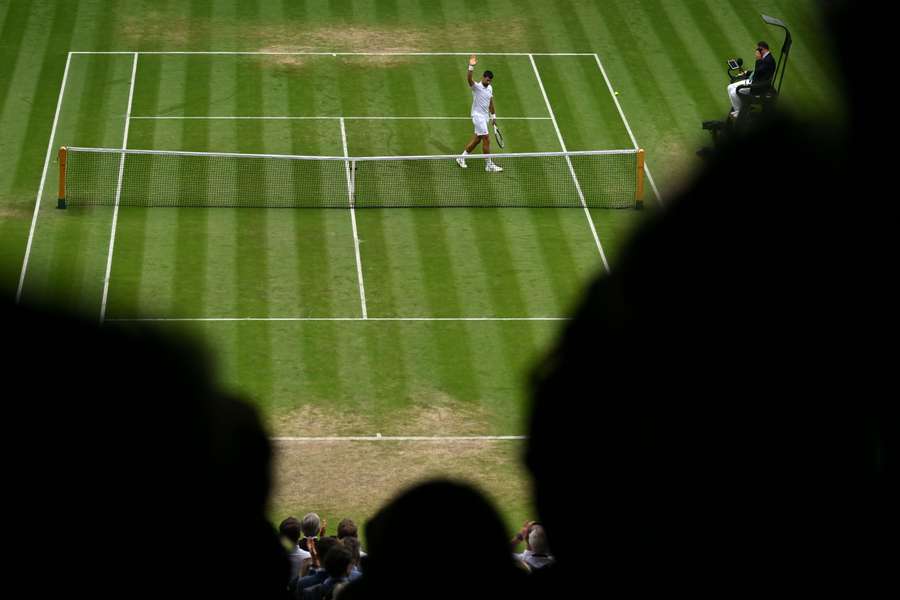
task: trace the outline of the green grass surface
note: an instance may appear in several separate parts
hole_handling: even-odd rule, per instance
[[[264,51],[598,53],[662,194],[677,188],[697,166],[693,150],[707,142],[698,124],[727,109],[725,58],[749,55],[758,38],[780,47],[781,35],[758,19],[760,11],[786,20],[796,38],[782,102],[803,115],[835,114],[813,1],[465,2],[431,1],[80,2],[0,1],[0,149],[10,158],[0,170],[0,289],[11,297],[17,290],[68,51]],[[258,405],[274,435],[504,435],[525,433],[528,371],[558,333],[560,322],[344,321],[192,321],[164,325],[202,338],[218,356],[222,382]],[[360,317],[361,305],[350,213],[339,210],[181,209],[123,208],[118,215],[106,317]],[[585,214],[581,209],[369,209],[356,212],[367,312],[372,317],[560,317],[568,314],[586,283],[603,269]],[[265,56],[140,54],[132,106],[133,116],[466,116],[470,105],[463,56]],[[334,522],[346,514],[363,521],[399,485],[436,472],[469,477],[489,492],[512,524],[531,516],[516,443],[493,442],[478,446],[363,446],[281,448],[272,518],[318,509]],[[55,164],[51,162],[24,280],[23,300],[57,302],[97,319],[100,313],[113,213],[108,207],[55,210]],[[343,155],[339,121],[132,120],[127,141],[130,148]],[[53,145],[121,147],[131,81],[132,54],[72,54]],[[630,148],[631,141],[594,56],[535,56],[535,62],[568,150]],[[443,154],[459,152],[472,133],[469,121],[345,121],[350,155]],[[497,111],[502,116],[547,117],[547,109],[528,56],[482,56],[479,67],[494,70]],[[643,213],[595,208],[589,212],[612,268]],[[508,152],[557,151],[561,148],[551,120],[504,122]],[[303,480],[324,477],[336,457],[368,465],[375,481],[351,482],[311,497]],[[647,206],[657,204],[648,187]]]

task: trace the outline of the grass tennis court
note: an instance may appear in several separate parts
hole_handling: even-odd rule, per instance
[[[757,15],[767,11],[790,22],[796,39],[786,101],[807,112],[830,111],[815,50],[819,44],[812,2],[649,2],[465,3],[467,18],[450,2],[82,2],[67,3],[0,2],[2,142],[16,160],[0,172],[3,288],[16,290],[24,301],[54,300],[107,323],[143,319],[199,337],[215,352],[223,383],[260,407],[280,452],[272,519],[315,509],[334,522],[347,515],[361,522],[401,483],[432,473],[451,473],[473,479],[494,498],[512,524],[531,515],[524,474],[517,462],[522,440],[486,438],[525,435],[528,372],[559,330],[586,283],[614,264],[631,232],[679,183],[693,166],[693,151],[704,142],[699,121],[719,116],[727,105],[723,61],[770,35]],[[494,71],[495,103],[509,153],[646,148],[649,171],[644,210],[567,208],[303,209],[82,207],[57,211],[54,156],[59,146],[334,156],[457,155],[472,134],[464,66],[469,52],[479,52],[479,66]],[[292,438],[484,436],[479,440],[311,441]],[[478,173],[487,185],[502,186],[503,174]],[[490,35],[471,34],[480,17]],[[598,394],[602,391],[603,365],[597,365]]]

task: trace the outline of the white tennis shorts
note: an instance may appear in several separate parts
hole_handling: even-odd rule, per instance
[[[486,116],[473,114],[472,119],[474,126],[474,132],[476,135],[483,136],[488,135],[488,117]]]

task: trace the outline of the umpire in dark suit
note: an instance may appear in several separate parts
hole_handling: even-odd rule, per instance
[[[776,62],[769,50],[769,45],[764,41],[759,41],[755,50],[756,58],[754,69],[747,80],[742,80],[728,85],[728,92],[731,100],[732,108],[731,116],[736,118],[741,108],[742,96],[752,92],[762,91],[771,86],[776,70]],[[749,84],[749,88],[738,89]]]

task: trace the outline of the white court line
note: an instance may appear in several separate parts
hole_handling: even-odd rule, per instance
[[[120,160],[113,216],[107,262],[103,288],[102,300],[99,321],[102,325],[105,317],[114,246],[116,233],[117,223],[125,161],[126,155],[123,153]],[[138,59],[138,53],[134,54],[128,101],[125,126],[122,147],[123,150],[127,148],[130,120]]]
[[[288,52],[236,51],[135,51],[72,51],[71,54],[130,54],[153,55],[265,55],[280,56],[284,55],[317,56],[467,56],[474,54],[481,56],[590,56],[594,53],[520,53],[485,52],[353,52],[302,51]]]
[[[571,161],[567,155],[566,160],[577,191],[602,261],[607,273],[611,272],[603,249],[597,232],[589,211],[587,207],[585,199]],[[548,110],[555,130],[562,148],[563,152],[567,152],[566,146],[557,123],[533,56],[529,55],[530,61]]]
[[[35,206],[27,242],[25,254],[18,284],[16,296],[16,304],[20,302],[32,247],[35,229],[39,212],[51,154],[53,149],[54,141],[60,112],[67,80],[72,53],[70,52],[67,57],[66,63],[59,93],[58,100],[51,131],[41,178],[36,198]]]
[[[369,442],[456,442],[479,441],[521,441],[528,440],[527,436],[413,436],[384,436],[377,434],[373,436],[335,436],[313,437],[271,437],[270,441],[283,442]]]
[[[515,322],[568,321],[570,317],[370,317],[358,317],[143,317],[107,319],[106,322],[215,322],[266,321],[304,322],[384,322],[388,321],[401,322]]]
[[[424,116],[420,117],[412,116],[351,116],[347,117],[325,116],[166,116],[132,116],[131,119],[150,120],[346,120],[461,120],[470,121],[472,117],[456,116]],[[520,120],[549,121],[550,117],[504,117],[500,120]]]
[[[595,59],[603,77],[606,83],[611,96],[616,106],[630,138],[635,149],[639,148],[638,144],[614,90],[598,55],[594,54]],[[645,169],[648,180],[654,192],[658,204],[662,205],[663,203],[660,195],[651,173],[648,165],[645,160]]]
[[[360,252],[357,224],[355,216],[355,208],[353,198],[352,182],[349,163],[345,160],[345,171],[347,179],[348,195],[354,241],[356,262],[361,305],[362,318],[367,320],[367,311]],[[345,158],[349,158],[348,147],[344,120],[340,118],[340,124],[343,150]]]

